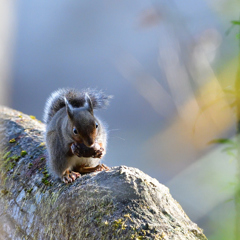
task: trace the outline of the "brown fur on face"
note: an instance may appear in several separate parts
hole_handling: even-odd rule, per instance
[[[84,143],[87,147],[91,147],[94,143],[97,135],[97,129],[96,120],[93,113],[93,106],[90,97],[86,93],[85,99],[85,103],[83,107],[73,108],[71,104],[70,105],[68,101],[65,97],[66,109],[72,128],[72,137],[76,143]]]
[[[73,117],[70,119],[72,127],[72,137],[76,143],[83,143],[87,146],[89,147],[93,145],[95,141],[97,135],[97,131],[96,124],[97,121],[92,113],[90,113],[87,109],[83,108],[78,108],[73,110],[74,112]]]

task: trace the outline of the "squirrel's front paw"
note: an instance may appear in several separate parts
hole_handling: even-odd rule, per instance
[[[73,154],[79,157],[87,157],[98,158],[102,158],[105,153],[104,149],[97,143],[96,142],[92,148],[90,148],[86,147],[83,143],[79,144],[77,143],[73,143],[71,146],[71,150]]]
[[[93,151],[92,148],[90,152],[89,149],[91,148],[87,148],[82,142],[81,144],[77,143],[72,143],[71,146],[71,150],[73,154],[79,157],[87,157],[94,152]]]
[[[74,181],[82,175],[80,173],[68,170],[66,170],[62,177],[62,181],[65,183],[70,183]]]
[[[104,150],[105,149],[101,148],[97,150],[96,149],[93,155],[92,156],[92,157],[97,158],[102,158],[104,154]]]

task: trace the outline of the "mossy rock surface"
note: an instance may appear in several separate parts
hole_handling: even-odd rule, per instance
[[[136,168],[132,168],[124,166],[114,167],[107,171],[84,175],[73,183],[67,185],[51,177],[46,168],[45,146],[43,140],[44,125],[34,118],[8,108],[0,107],[0,142],[1,150],[0,173],[0,221],[0,239],[119,239],[206,239],[201,229],[189,219],[179,204],[174,200],[165,186]]]

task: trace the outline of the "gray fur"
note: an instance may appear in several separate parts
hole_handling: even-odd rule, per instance
[[[86,100],[89,96],[93,109],[105,107],[109,103],[110,96],[107,96],[101,92],[90,90],[79,92],[73,89],[59,89],[51,94],[50,98],[47,101],[44,114],[44,121],[46,124],[46,129],[45,138],[48,155],[48,159],[47,161],[50,172],[54,175],[61,178],[67,169],[72,170],[75,166],[83,164],[90,167],[96,167],[100,162],[100,158],[90,158],[78,157],[69,153],[70,151],[70,145],[74,142],[72,129],[73,127],[71,120],[67,112],[67,108],[69,108],[73,115],[77,111],[87,112],[90,110],[86,106]],[[106,152],[107,138],[106,126],[94,115],[90,115],[98,125],[98,130],[95,142],[101,143]],[[82,122],[77,122],[86,129],[88,128],[88,118],[82,120]],[[89,94],[86,98],[85,94]]]
[[[43,122],[47,124],[52,118],[56,113],[58,111],[62,108],[65,107],[65,98],[67,99],[70,104],[74,107],[81,107],[85,105],[86,99],[85,101],[86,94],[90,97],[93,107],[93,109],[99,109],[104,108],[109,104],[109,100],[113,97],[111,96],[105,95],[102,91],[98,91],[93,89],[87,89],[80,92],[74,89],[66,89],[62,88],[64,89],[59,89],[53,92],[47,100],[44,111]]]

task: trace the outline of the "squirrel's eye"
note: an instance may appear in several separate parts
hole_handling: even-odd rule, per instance
[[[98,123],[96,123],[96,128],[98,128]]]
[[[78,133],[78,132],[76,128],[73,128],[73,132],[76,136]]]

